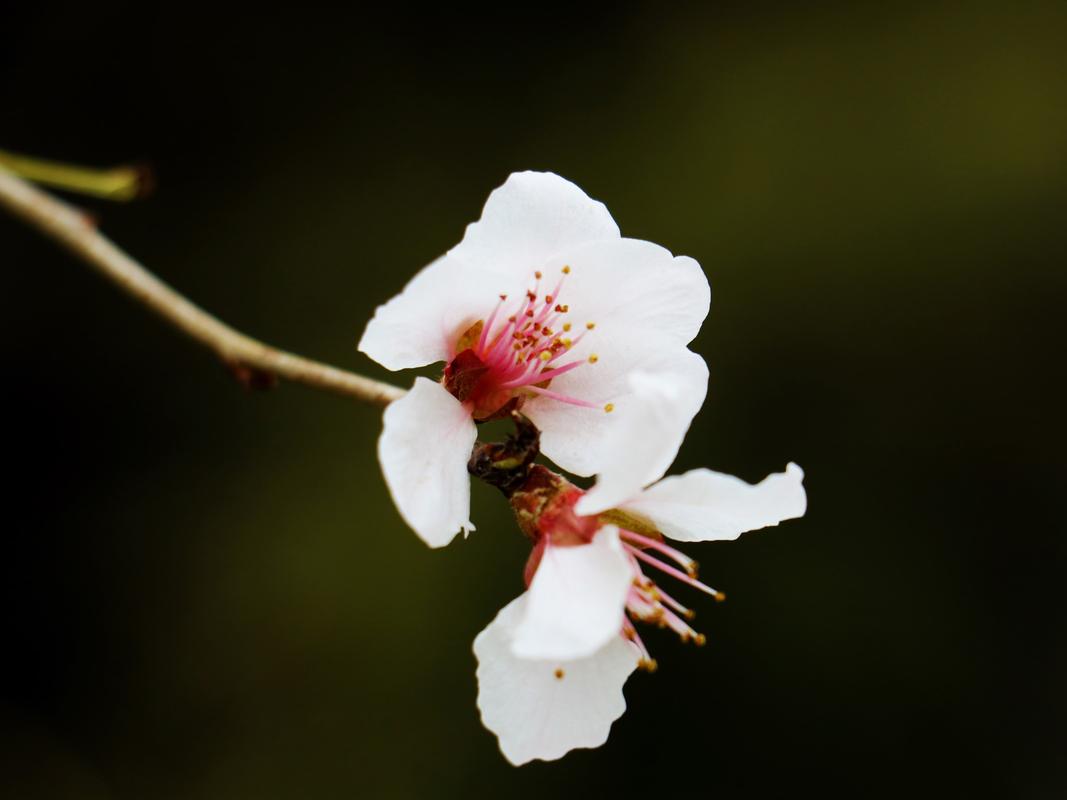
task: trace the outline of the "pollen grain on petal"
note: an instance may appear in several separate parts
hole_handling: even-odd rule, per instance
[[[556,668],[554,672],[554,677],[558,680],[562,680],[565,675],[565,671],[561,668]]]
[[[614,409],[615,407],[613,403],[607,403],[604,407],[604,411],[607,413],[611,413]]]
[[[562,273],[565,274],[569,274],[571,271],[571,267],[568,265],[564,265],[562,268]]]
[[[593,364],[597,363],[598,359],[598,355],[595,354],[591,354],[588,358],[588,363]]]

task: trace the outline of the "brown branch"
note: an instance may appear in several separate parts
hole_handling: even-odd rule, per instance
[[[99,232],[83,213],[0,167],[0,205],[72,253],[179,330],[216,353],[238,378],[252,385],[262,384],[264,375],[290,380],[383,406],[403,396],[404,389],[273,348],[234,329],[192,303],[156,277]]]

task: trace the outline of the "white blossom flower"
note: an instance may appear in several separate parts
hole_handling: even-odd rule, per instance
[[[664,541],[664,536],[688,542],[734,539],[743,533],[804,515],[807,505],[802,470],[794,464],[754,485],[731,476],[701,468],[642,487],[659,476],[670,459],[658,437],[684,403],[671,382],[641,372],[631,376],[631,401],[613,433],[617,458],[588,493],[557,476],[537,479],[528,493],[513,496],[512,504],[535,544],[527,570],[528,591],[506,607],[475,640],[474,651],[478,660],[479,704],[484,724],[498,736],[502,752],[514,764],[558,758],[574,747],[597,747],[606,740],[611,724],[626,710],[621,687],[637,666],[653,671],[656,665],[632,622],[649,622],[675,631],[683,641],[704,644],[704,636],[691,627],[693,612],[658,585],[647,571],[653,570],[721,600],[724,596],[698,579],[696,562]]]
[[[378,451],[386,481],[402,516],[431,547],[447,545],[460,530],[471,531],[467,464],[476,435],[476,422],[498,417],[517,407],[541,430],[541,451],[561,467],[581,476],[605,471],[616,456],[611,434],[633,391],[629,376],[639,370],[660,370],[671,375],[674,390],[682,400],[662,443],[669,463],[706,393],[707,369],[702,359],[687,349],[709,310],[710,287],[697,262],[645,241],[624,238],[604,205],[589,198],[575,185],[552,173],[516,173],[490,195],[479,221],[469,225],[461,243],[417,274],[398,295],[375,311],[358,348],[385,367],[396,370],[446,362],[441,383],[418,377],[411,392],[387,407]]]

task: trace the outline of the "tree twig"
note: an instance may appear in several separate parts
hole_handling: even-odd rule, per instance
[[[245,382],[255,384],[265,375],[290,380],[383,406],[405,394],[400,388],[271,347],[232,328],[186,299],[151,273],[99,232],[83,213],[0,167],[0,205],[72,253],[179,330],[213,351]]]

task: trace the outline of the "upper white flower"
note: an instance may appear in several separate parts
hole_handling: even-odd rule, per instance
[[[626,710],[621,688],[636,666],[656,667],[632,621],[648,621],[673,630],[684,640],[702,644],[705,638],[689,625],[693,612],[657,585],[644,571],[651,568],[722,600],[723,595],[696,579],[696,562],[666,543],[663,536],[686,542],[734,539],[742,533],[803,515],[807,509],[802,470],[794,464],[754,485],[732,476],[700,468],[643,487],[660,476],[672,457],[658,435],[685,406],[670,380],[651,374],[633,374],[630,400],[614,431],[617,458],[588,493],[571,486],[555,494],[543,513],[527,575],[532,575],[527,592],[508,605],[475,640],[474,651],[478,659],[479,703],[484,724],[497,734],[503,754],[514,764],[558,758],[574,747],[597,747],[606,740],[611,724]]]
[[[606,472],[617,457],[615,430],[632,396],[634,372],[653,371],[669,376],[671,390],[682,400],[662,434],[663,471],[675,455],[690,422],[705,398],[708,373],[703,360],[686,348],[709,311],[710,287],[697,262],[645,241],[624,238],[603,204],[592,200],[574,184],[552,173],[517,172],[490,195],[479,221],[468,226],[462,242],[417,274],[398,295],[375,311],[358,348],[388,369],[397,370],[446,362],[445,377],[441,384],[419,377],[410,392],[387,408],[378,453],[389,489],[404,519],[432,547],[447,545],[461,529],[472,531],[467,464],[476,435],[476,422],[517,407],[541,430],[541,451],[566,470],[583,476]]]

